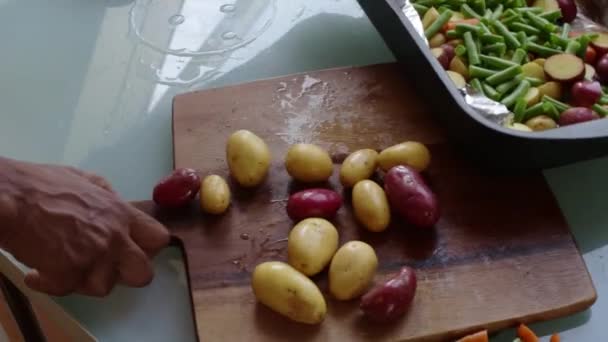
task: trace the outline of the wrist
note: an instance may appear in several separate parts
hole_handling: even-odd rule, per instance
[[[7,248],[7,242],[16,230],[18,225],[20,192],[16,177],[18,174],[17,161],[1,157],[0,158],[0,247]]]

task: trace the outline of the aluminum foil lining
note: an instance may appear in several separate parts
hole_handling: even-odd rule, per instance
[[[473,88],[468,85],[465,88],[459,89],[466,103],[475,110],[478,114],[494,123],[505,126],[512,123],[513,115],[505,105],[488,98]],[[583,12],[586,6],[579,6],[577,18],[570,24],[573,31],[608,31],[606,27],[595,22]],[[421,18],[409,0],[405,0],[402,8],[402,12],[412,24],[420,36],[428,46],[428,41],[425,36]]]

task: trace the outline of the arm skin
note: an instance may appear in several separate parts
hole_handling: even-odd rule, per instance
[[[8,251],[17,259],[32,269],[25,279],[27,285],[34,290],[57,296],[61,296],[73,293],[100,297],[109,294],[117,283],[135,287],[145,286],[152,280],[153,270],[150,259],[169,243],[169,234],[161,224],[121,199],[103,178],[71,167],[29,163],[0,157],[0,247]]]

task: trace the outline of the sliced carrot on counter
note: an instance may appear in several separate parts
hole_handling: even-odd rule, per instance
[[[456,341],[457,342],[489,342],[487,330],[484,330],[470,335],[468,335]]]
[[[442,29],[443,32],[447,32],[447,31],[455,29],[456,25],[459,24],[466,24],[475,25],[479,24],[479,20],[476,18],[470,18],[468,19],[461,20],[455,21],[451,21],[445,24]]]
[[[535,333],[529,328],[525,325],[524,324],[520,324],[517,330],[517,334],[520,339],[524,342],[539,342],[539,340]]]
[[[557,334],[553,334],[550,339],[550,342],[560,342],[560,336]]]

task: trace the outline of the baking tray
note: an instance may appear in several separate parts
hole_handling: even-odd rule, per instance
[[[426,101],[433,112],[428,115],[436,115],[445,127],[450,139],[458,145],[465,155],[487,167],[514,170],[523,170],[549,168],[608,155],[608,119],[602,119],[541,132],[522,132],[503,127],[483,117],[466,104],[463,97],[453,84],[424,41],[401,11],[403,0],[357,0],[401,66],[405,77],[415,83],[415,88],[421,98]]]

